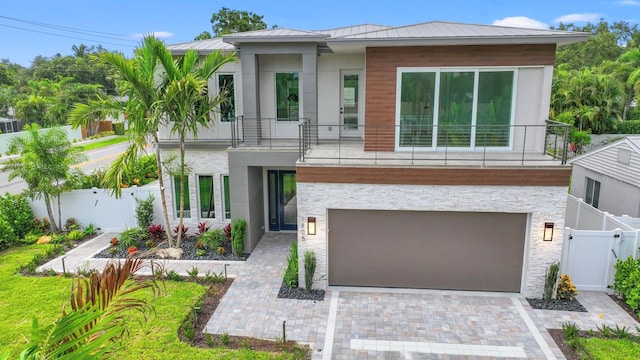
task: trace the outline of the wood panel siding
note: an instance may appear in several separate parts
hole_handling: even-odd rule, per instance
[[[571,167],[545,168],[444,168],[396,167],[359,167],[333,166],[298,166],[296,172],[297,182],[318,183],[386,184],[413,185],[469,185],[492,186],[569,186]]]
[[[395,123],[397,67],[454,67],[467,66],[471,67],[488,66],[535,66],[554,65],[556,44],[532,45],[480,45],[456,46],[400,47],[366,48],[365,123],[365,151],[395,151]]]

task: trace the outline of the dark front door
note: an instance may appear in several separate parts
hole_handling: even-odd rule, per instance
[[[268,170],[269,226],[269,231],[292,230],[297,230],[297,208],[296,185],[296,175],[295,171],[289,170]]]

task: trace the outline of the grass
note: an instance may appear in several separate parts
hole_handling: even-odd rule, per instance
[[[152,301],[155,311],[150,320],[138,322],[141,318],[134,314],[130,323],[131,333],[123,342],[121,350],[113,356],[119,360],[136,359],[162,359],[173,358],[198,359],[293,359],[293,355],[258,352],[250,350],[233,350],[224,348],[206,349],[196,348],[179,340],[177,331],[182,321],[196,302],[207,291],[204,286],[188,282],[166,282],[166,288],[161,296]],[[31,245],[0,252],[0,315],[0,356],[9,350],[10,358],[17,358],[24,348],[30,334],[31,322],[34,316],[43,324],[48,324],[60,315],[62,305],[67,303],[71,280],[63,277],[24,277],[14,273],[19,264],[28,262],[35,253],[44,251],[49,245]],[[152,300],[152,293],[141,293],[140,297]]]
[[[128,137],[126,136],[119,136],[108,139],[99,141],[81,145],[76,145],[84,151],[94,150],[100,148],[109,146],[128,141]]]
[[[632,359],[638,359],[640,352],[640,344],[631,340],[623,339],[606,339],[594,337],[583,339],[583,344],[587,352],[595,359],[615,359],[619,360]]]

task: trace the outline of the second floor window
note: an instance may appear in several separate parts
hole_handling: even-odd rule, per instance
[[[299,89],[298,72],[292,72],[290,73],[275,73],[276,87],[276,115],[278,121],[298,121],[299,117]]]
[[[234,120],[235,116],[235,93],[234,74],[218,74],[218,88],[219,94],[223,94],[226,100],[220,104],[221,122],[228,122]]]

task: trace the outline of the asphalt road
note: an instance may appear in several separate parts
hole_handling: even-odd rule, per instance
[[[124,152],[128,145],[126,142],[85,152],[89,160],[75,166],[79,168],[86,173],[90,173],[95,169],[102,167],[107,168],[115,158],[123,152]],[[20,178],[16,178],[9,182],[8,177],[9,173],[0,171],[0,194],[7,192],[14,194],[20,193],[24,189],[26,189],[26,183]]]

